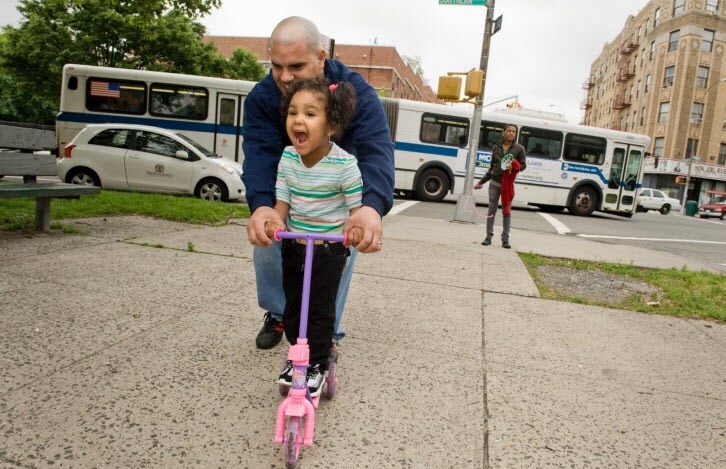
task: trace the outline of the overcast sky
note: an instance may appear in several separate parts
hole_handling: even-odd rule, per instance
[[[523,107],[553,112],[564,112],[570,122],[577,123],[583,117],[579,106],[585,95],[582,85],[589,73],[589,66],[600,53],[604,44],[612,40],[622,29],[629,14],[635,15],[649,0],[500,0],[495,5],[494,18],[503,15],[502,29],[492,37],[485,92],[485,103],[516,95]],[[435,91],[440,76],[449,71],[462,72],[480,66],[486,7],[476,6],[438,5],[438,0],[265,0],[255,1],[223,0],[221,8],[202,20],[209,35],[250,36],[267,37],[279,20],[292,15],[304,16],[314,21],[322,33],[335,39],[338,44],[373,44],[395,46],[400,54],[420,58],[425,78]],[[15,9],[16,0],[0,0],[0,24],[16,24],[20,17]]]

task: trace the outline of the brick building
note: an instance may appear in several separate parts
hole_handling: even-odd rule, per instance
[[[350,69],[359,73],[381,94],[390,97],[429,102],[440,103],[431,87],[424,83],[422,77],[415,72],[400,56],[395,47],[374,45],[356,45],[334,44],[334,58],[347,65]],[[267,48],[268,38],[252,37],[212,36],[205,36],[203,41],[214,43],[222,56],[229,57],[236,48],[244,48],[253,52],[266,69],[270,68],[269,54]]]
[[[652,156],[646,160],[644,185],[661,189],[682,200],[684,188],[675,182],[675,176],[691,174],[687,200],[706,200],[708,190],[726,191],[726,79],[726,64],[723,57],[726,44],[726,11],[723,0],[651,0],[637,15],[628,17],[622,30],[611,42],[604,45],[602,52],[591,65],[590,74],[583,86],[587,93],[581,107],[585,109],[584,124],[650,135],[652,140],[649,151]]]

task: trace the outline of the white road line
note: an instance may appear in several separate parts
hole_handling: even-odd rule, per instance
[[[418,203],[418,201],[408,201],[394,206],[388,213],[388,215],[395,215]]]
[[[552,216],[546,213],[540,212],[536,212],[541,216],[553,226],[558,233],[562,235],[566,234],[571,233],[571,230],[558,220]]]
[[[646,238],[634,237],[622,236],[600,235],[579,234],[575,236],[586,238],[614,239],[645,241],[672,242],[690,243],[703,244],[711,244],[726,245],[726,242],[712,241],[708,241],[688,239],[677,239],[655,238]]]

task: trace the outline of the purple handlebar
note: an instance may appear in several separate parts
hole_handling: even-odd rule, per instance
[[[285,231],[275,231],[274,236],[275,240],[279,241],[282,239],[296,239],[319,240],[345,243],[347,239],[347,234],[306,233]]]

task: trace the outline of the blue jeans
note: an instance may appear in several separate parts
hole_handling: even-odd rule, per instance
[[[282,320],[285,304],[285,294],[283,288],[281,242],[275,242],[269,247],[261,247],[255,246],[253,250],[253,261],[255,269],[258,300],[259,306],[264,310],[270,312],[272,317],[279,321]],[[345,332],[340,325],[342,315],[345,305],[352,276],[354,263],[358,253],[355,249],[351,247],[351,255],[347,259],[343,272],[336,300],[335,322],[333,340],[338,343],[345,337]]]

